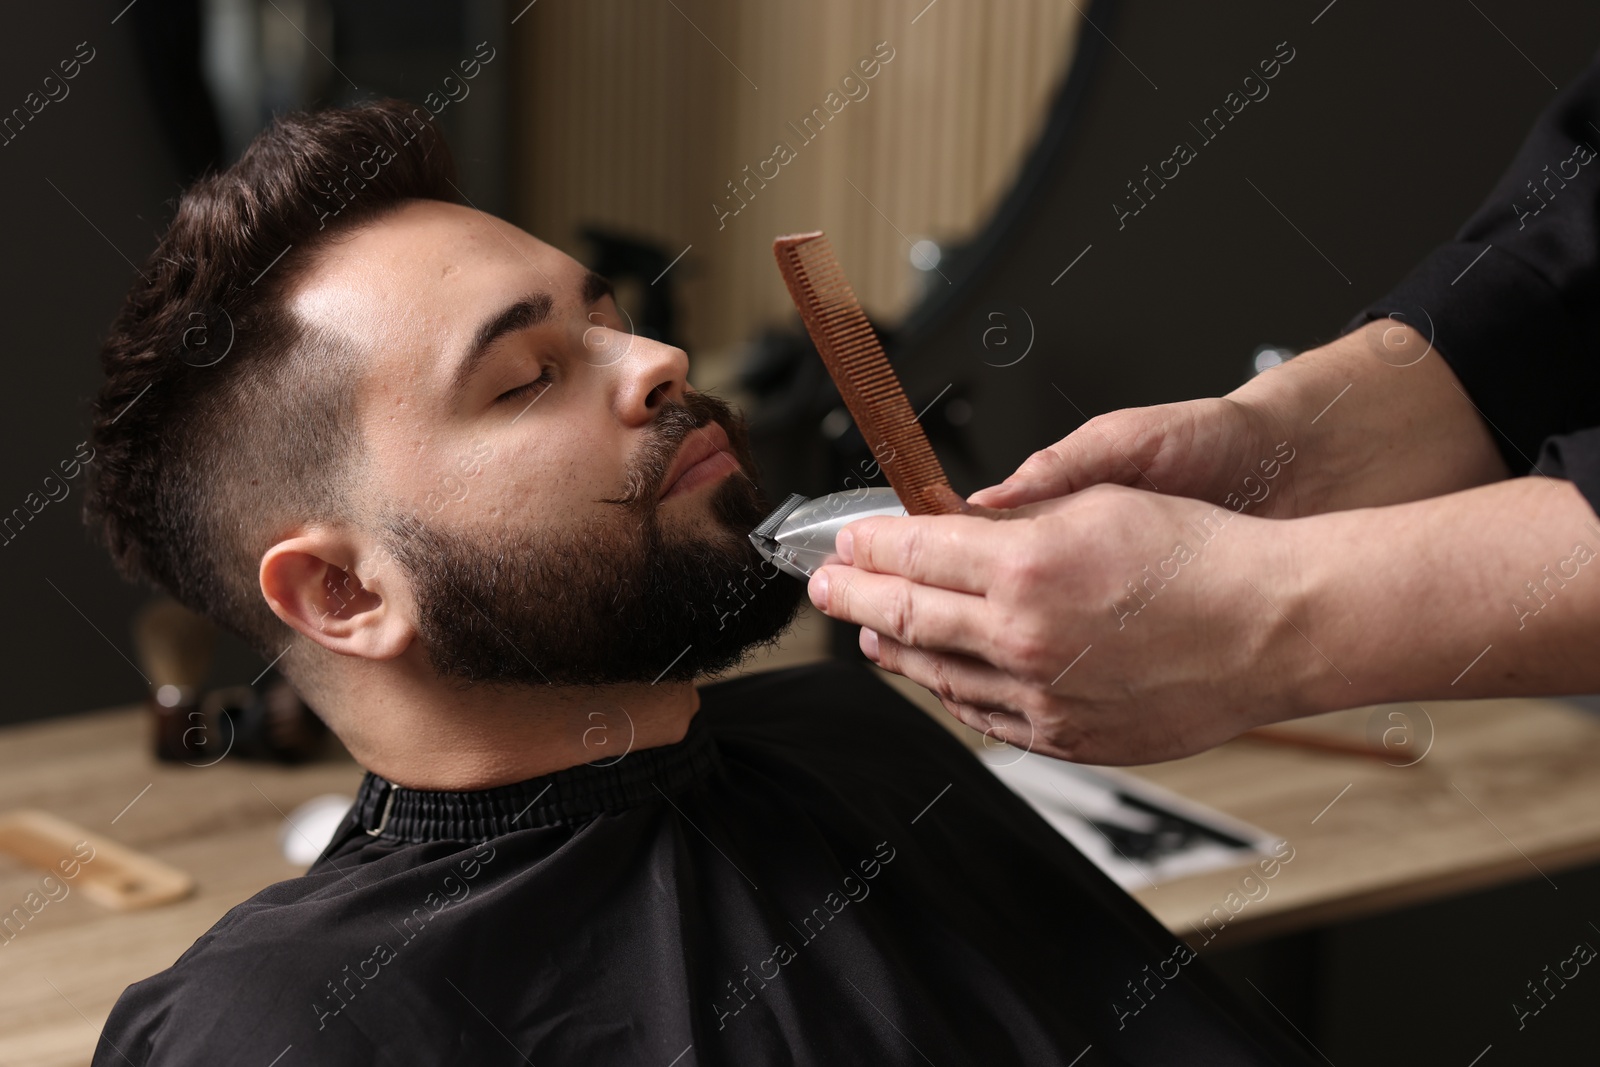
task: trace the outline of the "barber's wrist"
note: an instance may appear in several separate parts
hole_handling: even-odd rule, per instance
[[[1460,657],[1448,620],[1476,612],[1456,573],[1440,574],[1429,548],[1448,532],[1440,527],[1443,513],[1429,502],[1389,508],[1355,509],[1280,521],[1254,520],[1244,527],[1229,571],[1249,581],[1242,593],[1252,622],[1241,639],[1255,650],[1253,674],[1245,688],[1254,703],[1254,724],[1419,697],[1418,683],[1448,674],[1448,665]]]
[[[1245,407],[1281,441],[1287,441],[1298,459],[1292,467],[1293,481],[1287,502],[1292,516],[1307,516],[1331,510],[1340,489],[1359,477],[1369,461],[1370,436],[1348,434],[1349,422],[1330,417],[1339,401],[1351,399],[1340,391],[1351,385],[1361,368],[1363,343],[1355,333],[1310,351],[1254,377],[1227,396]]]
[[[1250,651],[1250,664],[1243,672],[1240,700],[1247,706],[1250,727],[1352,705],[1341,702],[1349,689],[1338,667],[1323,653],[1334,635],[1321,632],[1329,596],[1338,594],[1336,567],[1329,565],[1317,518],[1261,519],[1241,515],[1237,520],[1239,537],[1229,549],[1232,556],[1220,570],[1235,597],[1235,608],[1247,622],[1239,633],[1239,642]]]
[[[1481,580],[1498,568],[1492,541],[1464,531],[1463,527],[1485,527],[1503,506],[1477,492],[1452,494],[1394,506],[1343,510],[1296,520],[1286,532],[1298,565],[1291,617],[1302,633],[1299,665],[1303,675],[1298,714],[1312,714],[1380,703],[1438,697],[1450,691],[1449,681],[1471,657],[1476,635],[1498,621],[1503,602],[1485,594]],[[1488,588],[1514,588],[1513,581],[1489,580]]]
[[[1388,563],[1387,545],[1376,534],[1376,512],[1365,509],[1304,517],[1284,525],[1285,555],[1292,560],[1293,571],[1283,591],[1283,613],[1289,629],[1285,654],[1291,662],[1294,691],[1286,696],[1285,704],[1295,716],[1318,714],[1384,700],[1392,685],[1385,663],[1373,661],[1361,631],[1383,625],[1383,603],[1372,603],[1364,572],[1382,572]]]
[[[1504,478],[1508,473],[1483,420],[1444,359],[1419,331],[1388,319],[1376,321],[1260,375],[1231,393],[1229,398],[1273,415],[1296,450],[1293,514],[1301,516],[1424,499]]]

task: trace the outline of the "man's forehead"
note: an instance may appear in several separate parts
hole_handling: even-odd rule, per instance
[[[429,347],[451,344],[463,329],[470,329],[480,309],[519,289],[561,294],[578,286],[586,271],[570,257],[505,221],[467,207],[436,201],[416,200],[327,243],[292,293],[288,303],[303,320],[370,336],[386,336],[399,331]]]

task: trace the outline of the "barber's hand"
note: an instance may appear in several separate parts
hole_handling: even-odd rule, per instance
[[[829,616],[863,625],[861,647],[874,662],[926,686],[962,722],[1002,741],[1056,757],[1101,765],[1159,761],[1207,749],[1255,725],[1305,712],[1293,695],[1320,665],[1295,628],[1297,585],[1291,543],[1281,534],[1294,524],[1261,519],[1216,505],[1104,484],[992,520],[962,515],[865,519],[845,527],[837,545],[845,564],[821,567],[808,587],[814,603]]]
[[[1092,419],[1057,443],[1033,454],[1001,484],[973,493],[968,502],[992,508],[1013,508],[1063,496],[1097,484],[1116,484],[1223,504],[1231,494],[1248,500],[1262,480],[1260,465],[1284,458],[1274,450],[1289,437],[1270,407],[1227,398],[1205,399],[1115,411]],[[1290,517],[1297,514],[1293,470],[1250,512],[1267,517]]]
[[[1441,355],[1422,334],[1393,320],[1379,320],[1252,378],[1228,396],[1115,411],[1093,418],[1063,440],[1033,455],[1003,483],[971,495],[968,502],[993,508],[1013,508],[1054,498],[1098,484],[1119,484],[1236,507],[1240,497],[1250,500],[1249,513],[1262,517],[1288,518],[1419,500],[1507,477],[1509,472],[1486,426]],[[1271,485],[1270,497],[1257,500],[1262,463],[1282,458],[1280,446],[1303,457]]]

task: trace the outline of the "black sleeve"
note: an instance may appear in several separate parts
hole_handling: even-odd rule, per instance
[[[1432,323],[1432,340],[1488,423],[1510,468],[1516,473],[1538,472],[1572,480],[1600,512],[1600,434],[1577,432],[1600,425],[1600,123],[1600,62],[1599,58],[1545,110],[1493,192],[1452,241],[1431,253],[1386,297],[1364,309],[1346,328],[1346,332],[1391,314],[1427,333]]]

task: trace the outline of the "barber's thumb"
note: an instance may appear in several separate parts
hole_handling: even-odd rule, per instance
[[[962,513],[967,516],[992,519],[1004,519],[1013,517],[1011,511],[1003,506],[997,507],[974,502],[971,496],[966,501]]]
[[[970,495],[967,499],[971,514],[979,514],[988,517],[1000,517],[996,509],[1012,509],[1055,496],[1043,479],[1031,476],[1020,470],[1001,483],[982,489]]]
[[[1075,478],[1075,468],[1054,448],[1047,448],[1034,453],[1000,484],[981,490],[968,499],[970,503],[991,507],[1014,508],[1062,496],[1072,491]]]
[[[1021,490],[1021,485],[1008,480],[1001,483],[981,489],[967,497],[967,503],[975,508],[1007,507]]]

